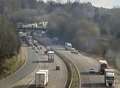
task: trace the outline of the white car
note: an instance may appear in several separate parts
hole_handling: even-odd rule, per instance
[[[93,74],[91,73],[96,73],[96,70],[94,68],[90,68],[92,69],[89,69],[89,73],[90,73]]]
[[[71,53],[78,54],[80,53],[74,48],[71,48]]]

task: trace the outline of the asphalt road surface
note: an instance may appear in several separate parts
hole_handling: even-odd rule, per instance
[[[99,75],[98,72],[99,68],[99,64],[97,60],[94,58],[89,57],[79,53],[78,55],[76,54],[74,54],[69,51],[65,51],[64,47],[60,45],[56,45],[50,41],[52,40],[48,38],[46,41],[45,39],[47,38],[42,39],[44,40],[44,41],[43,41],[38,38],[37,39],[41,41],[39,42],[43,42],[45,41],[45,45],[48,45],[53,48],[56,49],[56,50],[67,58],[71,60],[78,68],[81,75],[80,78],[81,76],[81,84],[80,88],[106,88],[104,84],[104,77],[103,75]],[[113,88],[120,88],[120,79],[119,75],[116,75],[115,80],[116,78],[115,83],[115,87]],[[92,75],[89,71],[91,70],[89,69],[93,69],[97,72],[93,74]]]
[[[36,51],[30,47],[28,49],[28,58],[26,62],[18,71],[4,79],[0,80],[0,88],[35,88],[34,84],[35,72],[39,70],[40,69],[48,69],[49,71],[49,82],[47,88],[62,88],[60,87],[64,88],[67,78],[67,70],[65,65],[61,59],[57,56],[55,54],[55,59],[54,63],[48,63],[47,60],[47,56],[43,54],[40,53],[43,51],[41,51],[38,53],[34,52]],[[60,66],[60,70],[58,71],[55,70],[55,66],[57,65]]]
[[[39,63],[39,69],[48,69],[49,70],[49,74],[48,78],[49,76],[48,80],[49,80],[47,88],[65,88],[65,86],[67,79],[67,69],[63,61],[56,55],[54,57],[54,62],[50,63],[48,61],[48,56],[42,55],[42,56],[39,54],[38,55],[39,58],[40,56],[42,57],[36,62]],[[56,66],[60,66],[60,70],[56,70]],[[30,88],[34,88],[32,87],[34,86],[30,87]],[[33,83],[34,85],[34,80]]]
[[[37,64],[33,64],[32,62],[33,60],[37,60],[38,59],[36,55],[32,49],[30,48],[28,48],[28,58],[26,62],[23,67],[22,67],[16,72],[6,78],[2,80],[0,80],[0,88],[11,88],[11,85],[20,80],[29,74],[36,68]]]
[[[76,54],[69,52],[71,51],[65,51],[65,50],[61,48],[59,50],[57,47],[58,52],[60,53],[72,61],[78,68],[80,72],[81,76],[80,75],[81,79],[81,88],[106,88],[104,84],[104,77],[103,75],[99,75],[98,72],[99,68],[99,64],[97,60],[90,57],[88,57],[79,53],[80,54]],[[119,80],[120,80],[120,79],[116,80],[115,84],[116,82],[116,84],[114,88],[120,88],[120,84]],[[95,73],[90,73],[90,70],[91,68],[95,70]]]

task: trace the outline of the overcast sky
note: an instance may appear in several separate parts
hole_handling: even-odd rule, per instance
[[[101,7],[110,8],[118,6],[120,6],[120,0],[81,0],[81,2],[86,2],[87,1],[91,2],[94,6]]]
[[[90,2],[95,6],[99,7],[112,8],[113,6],[112,0],[81,0],[81,2],[84,2],[89,1]]]
[[[80,3],[81,2],[90,2],[95,6],[99,7],[110,8],[118,6],[120,6],[120,0],[80,0]],[[66,2],[68,0],[52,0],[55,1]],[[49,0],[45,0],[43,1],[47,1]],[[70,0],[73,1],[75,0]],[[78,1],[79,1],[79,0],[76,0]]]

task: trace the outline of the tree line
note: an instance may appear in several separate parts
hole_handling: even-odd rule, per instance
[[[49,21],[48,30],[48,32],[49,36],[54,37],[56,36],[65,41],[72,42],[75,47],[86,52],[98,54],[104,56],[109,50],[110,49],[114,51],[117,50],[119,51],[120,50],[118,46],[119,45],[120,31],[119,32],[120,24],[119,20],[120,14],[120,8],[107,9],[103,8],[98,8],[91,5],[93,4],[89,3],[78,3],[76,2],[67,4],[67,3],[64,4],[52,2],[44,3],[43,1],[37,2],[35,1],[37,0],[0,0],[0,7],[5,9],[0,9],[0,14],[5,14],[6,16],[11,22],[16,23],[18,22],[29,23],[31,22],[44,20],[44,19]]]
[[[13,56],[18,54],[19,50],[20,44],[17,34],[15,27],[12,23],[8,21],[9,20],[5,18],[7,17],[1,16],[0,17],[0,60],[4,59],[5,58],[9,58]]]

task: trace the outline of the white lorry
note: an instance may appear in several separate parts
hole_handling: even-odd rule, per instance
[[[67,50],[71,50],[72,48],[72,44],[67,42],[65,42],[65,49]]]
[[[108,68],[108,64],[106,60],[99,60],[100,66],[100,70],[98,71],[102,74],[106,73],[105,72],[105,68],[106,70]]]
[[[48,61],[53,62],[54,62],[54,54],[55,52],[51,50],[47,52],[48,57]]]
[[[35,82],[36,88],[46,88],[46,87],[48,83],[48,70],[40,70],[36,72],[35,75]]]
[[[115,78],[114,69],[105,69],[105,75],[104,76],[105,84],[107,87],[111,87],[114,86],[115,82]]]

